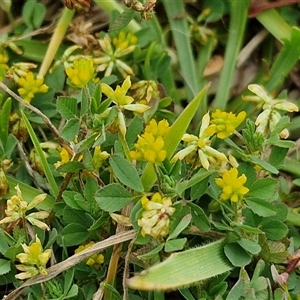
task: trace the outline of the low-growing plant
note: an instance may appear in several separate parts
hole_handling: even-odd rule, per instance
[[[0,68],[0,204],[0,278],[1,292],[5,299],[185,299],[299,299],[299,228],[300,224],[298,194],[300,171],[297,157],[298,121],[298,98],[294,99],[286,80],[296,67],[300,53],[297,6],[278,7],[260,6],[254,1],[205,1],[196,4],[198,16],[182,1],[124,1],[125,5],[112,1],[66,0],[49,42],[42,43],[38,35],[47,31],[47,8],[54,6],[46,1],[27,0],[22,7],[21,22],[15,19],[17,5],[10,1],[1,2],[0,6],[9,26],[1,31]],[[236,84],[234,75],[249,58],[253,43],[262,43],[267,31],[273,34],[264,45],[260,58],[264,63],[258,65],[249,80]],[[92,23],[86,18],[89,9],[110,17],[104,31],[92,31]],[[216,88],[211,64],[218,59],[222,60]],[[255,34],[246,23],[256,24],[262,31]],[[165,10],[166,17],[160,16],[160,10]]]

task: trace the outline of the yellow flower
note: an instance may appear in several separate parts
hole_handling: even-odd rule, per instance
[[[14,276],[18,279],[22,280],[34,276],[38,274],[47,275],[47,272],[45,267],[47,263],[51,256],[51,249],[43,250],[40,239],[36,236],[36,241],[29,246],[22,244],[23,249],[25,253],[20,253],[15,257],[23,264],[19,265],[15,265],[17,269],[24,272]]]
[[[31,72],[27,72],[26,76],[22,77],[18,80],[18,84],[20,87],[18,90],[20,96],[23,97],[24,101],[28,102],[29,103],[32,99],[36,93],[46,93],[48,90],[48,86],[45,84],[43,84],[44,80],[43,78],[39,78],[35,79],[33,73]]]
[[[99,169],[102,165],[104,161],[108,158],[109,158],[110,154],[106,151],[101,151],[101,146],[99,145],[95,147],[93,158],[93,162],[95,167],[95,169]]]
[[[178,152],[172,159],[171,162],[174,162],[178,160],[181,160],[188,156],[192,155],[197,151],[199,161],[203,168],[208,169],[211,163],[215,164],[217,160],[218,161],[223,162],[227,162],[226,155],[211,147],[211,141],[210,139],[215,132],[215,126],[210,125],[210,119],[209,112],[203,116],[199,135],[198,137],[194,135],[190,134],[183,134],[182,140],[187,143],[186,147]]]
[[[90,266],[97,266],[103,263],[104,261],[104,256],[101,254],[93,254],[93,255],[89,257],[86,261],[86,264]],[[95,242],[91,241],[90,242],[84,245],[80,245],[76,250],[75,248],[75,254],[79,253],[95,244],[93,243]]]
[[[169,125],[167,121],[163,120],[157,123],[153,118],[147,126],[146,125],[145,132],[140,136],[138,136],[138,142],[134,145],[136,150],[134,151],[130,151],[130,155],[132,159],[139,160],[144,160],[153,163],[159,163],[163,161],[166,157],[167,153],[164,147],[164,142],[163,138],[169,130]]]
[[[9,59],[7,55],[4,53],[0,53],[0,81],[2,81],[4,79],[6,72],[7,71],[9,67],[8,67],[7,63]]]
[[[70,156],[68,152],[65,148],[61,148],[60,152],[59,152],[61,160],[56,162],[57,163],[54,163],[55,168],[59,168],[58,167],[67,163],[70,161]]]
[[[144,210],[142,214],[142,218],[138,220],[138,225],[142,228],[140,233],[144,236],[149,235],[155,238],[165,237],[169,232],[169,224],[170,222],[169,217],[175,212],[175,208],[172,206],[172,202],[170,197],[162,197],[159,193],[155,193],[150,200],[145,196],[142,197],[141,202]]]
[[[144,112],[150,108],[148,105],[142,104],[131,104],[134,100],[134,98],[130,96],[127,95],[127,93],[130,87],[131,87],[131,83],[130,76],[127,76],[122,85],[123,86],[117,85],[117,86],[115,90],[114,90],[108,85],[104,83],[101,83],[101,89],[104,94],[114,103],[116,104],[119,110],[118,113],[118,121],[119,129],[122,135],[125,137],[126,131],[125,119],[123,114],[122,112],[123,110],[127,110],[139,113],[143,113]]]
[[[95,71],[93,62],[92,58],[81,57],[79,58],[74,60],[73,64],[73,68],[70,66],[66,67],[66,72],[72,84],[78,88],[82,88],[86,86],[95,76],[94,71]]]
[[[97,67],[97,71],[105,71],[104,77],[111,75],[113,69],[116,68],[121,74],[124,78],[128,75],[134,75],[132,70],[121,58],[126,56],[132,52],[137,46],[137,37],[131,33],[126,33],[121,31],[118,36],[111,40],[107,34],[104,38],[99,40],[99,43],[102,49],[102,51],[96,55],[100,56],[94,59],[95,64],[100,66]]]
[[[212,113],[212,118],[211,123],[214,127],[218,138],[223,139],[224,139],[231,135],[240,124],[242,123],[246,116],[246,112],[244,111],[240,112],[237,116],[231,112],[228,113],[220,110],[221,109],[216,109],[216,111]]]
[[[245,194],[247,194],[249,190],[247,187],[244,187],[245,182],[247,181],[247,177],[243,173],[239,178],[238,175],[238,170],[235,168],[231,168],[230,170],[223,173],[222,178],[216,178],[215,181],[218,186],[222,188],[222,192],[220,196],[221,200],[225,201],[230,199],[232,202],[236,202],[241,200]]]
[[[249,84],[248,89],[257,96],[247,96],[242,99],[257,102],[261,106],[263,110],[258,116],[255,123],[257,127],[256,131],[261,133],[265,136],[268,137],[270,133],[274,130],[281,117],[280,113],[277,111],[298,112],[298,107],[294,103],[290,102],[285,99],[274,99],[270,94],[269,96],[262,86],[255,84]],[[283,138],[287,138],[289,134],[288,130],[284,129],[279,135]]]
[[[49,213],[45,211],[33,212],[27,215],[26,216],[26,212],[32,209],[45,200],[47,194],[41,194],[35,197],[32,201],[28,203],[25,201],[23,199],[21,191],[18,185],[15,188],[17,192],[17,195],[12,196],[11,199],[7,200],[7,208],[5,211],[6,217],[0,221],[0,224],[10,223],[21,219],[25,219],[33,225],[45,230],[45,229],[49,230],[48,225],[40,220],[48,218]]]

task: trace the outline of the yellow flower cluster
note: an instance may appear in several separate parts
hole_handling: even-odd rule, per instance
[[[22,77],[18,80],[18,84],[20,87],[18,90],[19,94],[23,99],[25,101],[29,103],[34,97],[35,94],[40,93],[47,93],[48,91],[48,86],[45,84],[43,84],[44,80],[43,78],[35,78],[34,74],[31,72],[27,72],[26,76]]]
[[[230,170],[223,173],[222,178],[216,178],[215,181],[218,186],[222,188],[222,192],[220,196],[220,199],[225,201],[230,199],[233,202],[237,202],[241,200],[245,194],[247,194],[249,190],[248,188],[244,186],[245,182],[247,181],[247,177],[243,173],[239,178],[238,175],[238,170],[235,168],[231,168]]]
[[[134,145],[136,150],[134,151],[130,151],[130,155],[132,159],[137,160],[144,160],[153,163],[159,163],[163,161],[166,157],[167,153],[164,147],[164,142],[163,138],[169,130],[169,125],[167,120],[162,120],[158,123],[153,118],[147,126],[146,125],[145,132],[140,136],[138,136],[138,142]]]
[[[15,275],[16,278],[22,280],[32,277],[38,274],[47,275],[47,272],[45,268],[46,265],[51,256],[51,249],[43,250],[40,239],[36,235],[36,241],[29,246],[22,244],[23,249],[25,253],[20,253],[15,257],[23,264],[19,265],[16,265],[16,268],[21,271],[23,271],[22,273]]]
[[[5,211],[6,217],[0,221],[0,224],[11,223],[20,220],[25,220],[29,221],[32,225],[36,226],[43,230],[49,230],[48,225],[40,220],[48,218],[49,213],[45,211],[32,212],[26,216],[26,212],[34,208],[46,198],[47,194],[41,194],[37,196],[29,203],[23,200],[22,194],[20,189],[18,185],[15,188],[17,192],[17,195],[12,196],[11,199],[7,200],[7,208]]]
[[[246,116],[246,112],[244,111],[240,112],[237,116],[231,112],[228,113],[220,110],[221,109],[216,109],[216,111],[212,113],[212,118],[210,122],[214,128],[216,134],[218,138],[223,139],[224,139],[231,135],[240,124],[242,123]]]
[[[102,264],[104,261],[104,256],[101,254],[94,254],[88,258],[86,262],[87,265],[92,266],[96,266]],[[95,244],[93,243],[95,242],[91,241],[90,242],[84,245],[81,245],[75,250],[75,254],[79,253]]]
[[[74,60],[73,64],[73,68],[70,66],[66,67],[66,72],[69,78],[71,83],[76,87],[79,88],[83,88],[95,77],[94,70],[95,72],[94,65],[92,58],[82,57],[79,58]]]
[[[6,72],[9,68],[7,64],[7,63],[9,59],[9,57],[4,53],[0,53],[0,81],[2,81],[4,79]]]
[[[138,225],[142,228],[140,233],[144,236],[149,235],[155,238],[165,237],[169,232],[169,224],[170,222],[169,217],[175,212],[175,208],[172,207],[172,203],[171,198],[167,197],[162,197],[159,193],[155,193],[150,200],[145,196],[142,197],[141,202],[144,210],[142,214],[142,218],[138,220]]]

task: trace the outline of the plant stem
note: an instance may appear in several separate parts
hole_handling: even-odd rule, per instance
[[[56,27],[51,39],[50,43],[38,74],[39,77],[44,77],[48,70],[63,39],[70,23],[74,15],[75,11],[73,10],[69,10],[69,9],[65,7]]]
[[[241,46],[244,35],[245,27],[247,19],[247,13],[249,4],[249,0],[237,1],[239,0],[230,0],[230,16],[229,35],[227,40],[227,44],[225,52],[224,66],[221,72],[220,79],[215,99],[213,105],[214,108],[219,108],[223,111],[226,107],[229,96],[235,70],[237,60],[238,56]]]

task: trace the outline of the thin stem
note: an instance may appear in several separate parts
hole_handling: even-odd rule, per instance
[[[73,17],[75,12],[74,10],[70,10],[65,7],[53,34],[48,48],[40,69],[39,72],[38,76],[40,77],[44,77],[48,70],[50,66],[65,35],[69,25]]]

